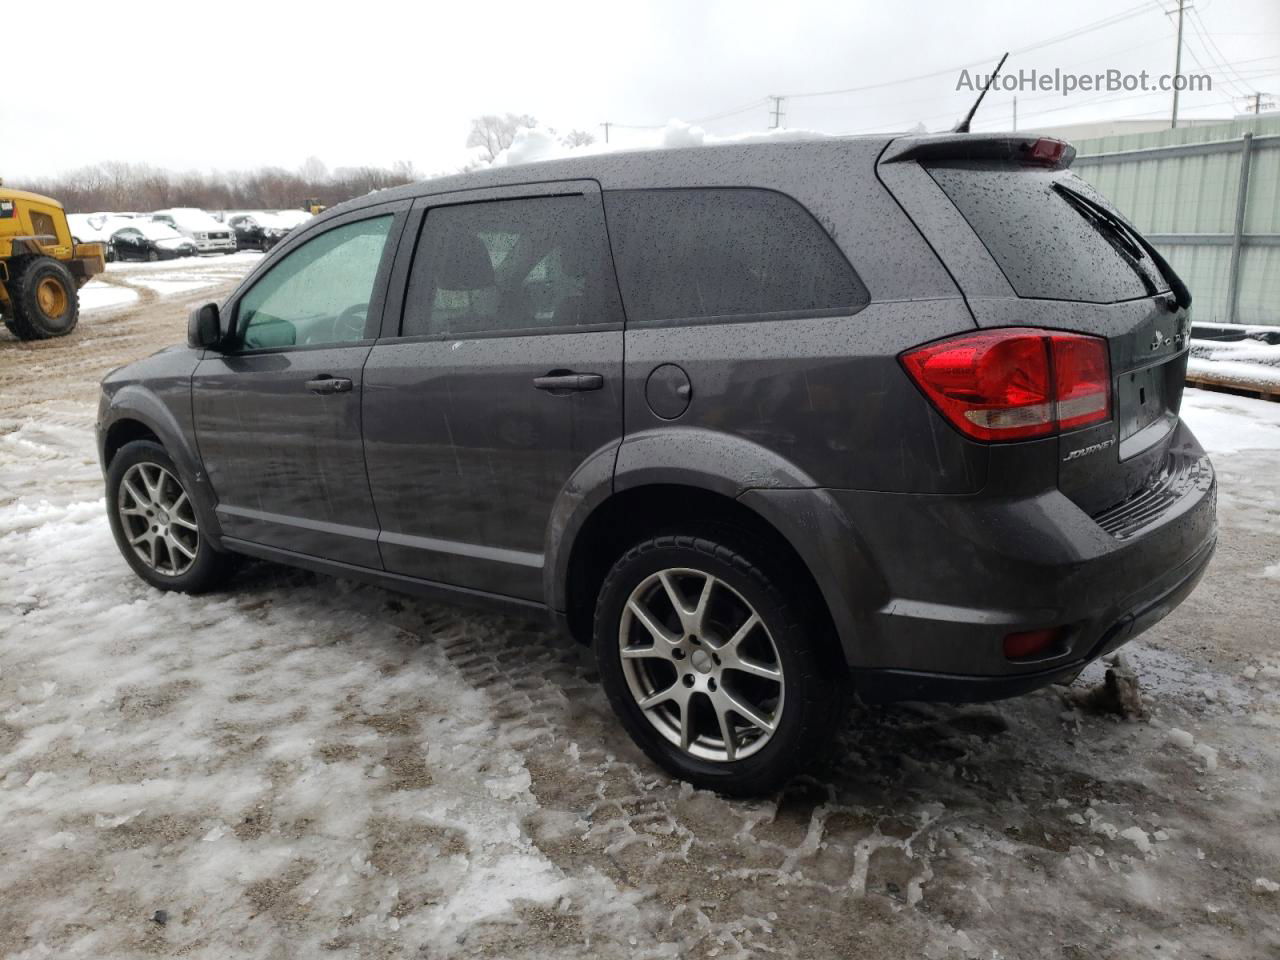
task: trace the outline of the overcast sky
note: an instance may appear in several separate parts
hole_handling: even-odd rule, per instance
[[[727,134],[764,129],[771,123],[764,96],[786,93],[784,125],[835,133],[902,130],[922,121],[929,130],[946,129],[967,107],[975,94],[955,89],[961,65],[993,62],[1004,49],[1021,50],[1087,27],[1088,32],[1011,56],[1006,69],[1172,73],[1175,19],[1162,13],[1177,1],[1076,0],[1070,2],[791,0],[466,3],[350,2],[78,2],[9,4],[4,13],[4,90],[0,95],[0,176],[39,176],[105,160],[141,162],[177,170],[296,166],[316,155],[331,168],[410,160],[425,174],[459,167],[471,117],[490,112],[526,112],[562,132],[577,127],[601,135],[600,122],[613,121],[613,138],[638,143],[646,134],[622,128],[715,116],[760,100],[751,108],[703,124],[710,133]],[[1182,95],[1183,115],[1228,117],[1242,109],[1235,94],[1280,90],[1280,3],[1275,0],[1196,0],[1186,22],[1183,72],[1210,73],[1214,91]],[[1170,94],[1076,93],[1068,97],[1028,91],[1018,94],[1020,128],[1114,117],[1161,117],[1168,111]],[[1010,128],[1011,93],[991,94],[974,124],[974,130]],[[800,97],[795,94],[887,83],[937,71],[943,75],[838,96]]]

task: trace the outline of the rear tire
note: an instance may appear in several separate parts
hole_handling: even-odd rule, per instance
[[[160,260],[160,255],[158,251],[154,249],[150,249],[147,254],[147,260],[150,262],[156,262]]]
[[[594,643],[603,686],[618,717],[635,742],[655,762],[675,776],[700,787],[731,795],[753,795],[776,790],[834,742],[844,718],[845,670],[835,651],[824,617],[811,614],[799,591],[789,585],[785,573],[772,571],[766,553],[717,534],[715,540],[685,535],[657,536],[631,547],[614,565],[602,585],[595,612]]]
[[[49,257],[40,256],[10,263],[11,279],[8,288],[11,304],[11,316],[6,318],[6,324],[15,335],[24,340],[38,340],[68,335],[77,325],[79,304],[77,285],[68,268],[60,262]]]
[[[110,524],[118,547],[126,561],[139,577],[157,589],[199,594],[218,587],[234,572],[237,557],[215,550],[199,524],[187,483],[162,445],[152,441],[140,440],[125,444],[115,455],[106,474],[106,496]]]

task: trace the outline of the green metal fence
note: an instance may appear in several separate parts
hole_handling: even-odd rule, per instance
[[[1155,244],[1184,279],[1193,294],[1192,316],[1199,321],[1280,325],[1280,117],[1261,117],[1220,124],[1075,141],[1077,156],[1072,169],[1108,196]]]

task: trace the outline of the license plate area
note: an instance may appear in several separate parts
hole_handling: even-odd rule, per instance
[[[1186,365],[1186,354],[1165,361],[1123,373],[1117,378],[1115,398],[1120,440],[1120,459],[1124,460],[1146,449],[1163,438],[1176,423]]]

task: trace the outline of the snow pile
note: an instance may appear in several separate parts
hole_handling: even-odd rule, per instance
[[[1280,392],[1280,344],[1269,344],[1260,340],[1247,337],[1238,341],[1192,340],[1188,371],[1188,375],[1208,378],[1219,384],[1268,392]]]
[[[81,316],[107,312],[119,309],[134,304],[138,298],[138,292],[130,287],[100,281],[91,281],[79,290],[79,300]]]
[[[492,166],[505,166],[577,156],[583,156],[640,149],[675,149],[717,144],[760,142],[779,142],[824,138],[829,135],[813,131],[781,128],[765,132],[723,136],[710,135],[703,128],[673,118],[665,126],[623,146],[600,142],[571,148],[563,144],[554,132],[543,128],[525,128],[518,131],[510,147],[500,152],[492,162]]]

